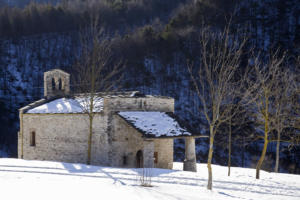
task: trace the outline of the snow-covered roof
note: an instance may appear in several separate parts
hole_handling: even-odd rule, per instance
[[[159,112],[133,111],[130,111],[126,112],[119,112],[118,115],[120,116],[133,126],[135,128],[141,132],[147,137],[172,137],[187,136],[191,136],[192,134],[186,130],[187,129],[181,127],[177,121],[167,113],[163,112]]]
[[[90,98],[86,97],[76,97],[74,98],[60,98],[43,104],[27,111],[27,113],[85,113],[89,111]],[[103,109],[103,99],[99,97],[95,97],[94,100],[94,107],[93,112],[101,112]]]

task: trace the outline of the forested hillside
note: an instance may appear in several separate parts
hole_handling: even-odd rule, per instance
[[[300,33],[299,14],[300,6],[296,0],[246,0],[240,1],[216,0],[105,0],[98,1],[66,0],[64,1],[42,1],[47,3],[32,3],[25,1],[21,4],[13,3],[9,4],[5,1],[0,1],[0,57],[0,150],[7,152],[9,156],[16,156],[17,133],[19,128],[18,113],[18,108],[42,97],[43,93],[43,72],[53,68],[60,68],[72,73],[72,66],[79,54],[81,46],[79,32],[90,23],[90,12],[98,13],[98,20],[106,35],[110,38],[115,56],[126,61],[125,77],[122,83],[122,90],[139,90],[144,93],[171,96],[176,100],[176,113],[185,124],[195,131],[208,134],[207,125],[199,113],[198,109],[200,102],[193,90],[186,64],[188,60],[198,63],[199,53],[198,32],[205,25],[221,31],[229,21],[234,30],[242,29],[249,37],[247,45],[249,49],[254,47],[260,50],[263,54],[268,54],[270,47],[280,47],[283,51],[287,49],[291,68],[297,74],[296,58],[299,54]],[[249,134],[257,131],[251,122],[243,124],[243,129],[236,129],[235,135],[232,164],[238,166],[254,166],[258,158],[261,143],[257,141],[251,142],[248,137]],[[299,145],[288,148],[289,144],[282,143],[282,153],[281,170],[300,173]],[[220,133],[215,149],[214,162],[220,164],[226,165],[226,137]],[[207,157],[207,140],[201,138],[197,143],[198,158],[200,162],[206,162]],[[271,169],[274,162],[275,143],[269,145],[269,151],[265,168]],[[182,141],[176,141],[175,146],[177,150],[176,159],[181,161],[184,155],[182,151],[183,147]],[[227,132],[226,127],[220,132]]]
[[[24,7],[30,3],[32,2],[39,3],[47,3],[55,5],[57,3],[62,2],[59,0],[0,0],[0,6],[4,6],[17,7],[23,8]]]

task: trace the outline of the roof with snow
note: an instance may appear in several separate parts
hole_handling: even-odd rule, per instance
[[[76,97],[74,98],[61,98],[45,103],[34,108],[28,110],[27,113],[32,113],[30,114],[36,113],[40,113],[38,114],[45,113],[85,113],[89,111],[90,99],[88,98],[80,97]],[[94,100],[94,108],[93,112],[101,112],[103,109],[103,99],[99,97],[95,97]]]
[[[149,138],[168,137],[173,137],[192,136],[192,134],[182,127],[179,124],[172,113],[161,112],[139,111],[128,111],[124,112],[118,112],[118,115],[122,118],[128,123],[140,132],[144,134],[144,136]]]

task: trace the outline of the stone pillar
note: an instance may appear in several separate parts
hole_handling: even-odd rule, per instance
[[[195,145],[195,138],[193,137],[186,137],[185,140],[185,157],[183,170],[185,171],[189,171],[196,172],[197,170],[196,160]]]
[[[144,142],[143,156],[144,168],[153,168],[154,166],[154,141],[149,141],[147,140],[145,141]]]

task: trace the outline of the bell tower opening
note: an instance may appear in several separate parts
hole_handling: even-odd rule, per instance
[[[62,70],[58,69],[54,69],[44,73],[44,95],[46,98],[57,97],[61,97],[69,94],[70,92],[70,74],[67,73]]]
[[[61,90],[62,90],[62,81],[60,77],[59,80],[59,84],[58,89]]]
[[[52,78],[52,90],[55,90],[56,88],[55,84],[55,80],[56,79]]]

